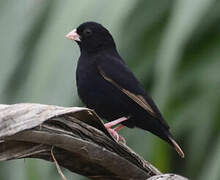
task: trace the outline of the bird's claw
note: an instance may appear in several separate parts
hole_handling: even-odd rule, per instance
[[[116,130],[109,128],[107,128],[107,129],[112,136],[117,142],[121,142],[125,144],[126,143],[125,139],[121,136],[120,136]]]

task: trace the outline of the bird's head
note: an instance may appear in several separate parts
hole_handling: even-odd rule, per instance
[[[77,28],[70,32],[66,35],[66,38],[76,41],[79,46],[81,51],[90,52],[95,52],[103,49],[110,48],[115,48],[115,44],[113,39],[109,31],[100,24],[95,22],[85,22],[77,27]]]

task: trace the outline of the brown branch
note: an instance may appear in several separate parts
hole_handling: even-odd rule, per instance
[[[107,180],[108,179],[114,180],[127,179],[132,179],[145,180],[153,176],[162,174],[158,170],[122,143],[117,143],[108,132],[105,128],[101,119],[97,116],[95,112],[86,108],[76,108],[78,107],[67,108],[49,105],[35,104],[16,104],[12,105],[0,105],[0,161],[23,158],[38,158],[50,161],[55,161],[51,156],[51,149],[53,146],[53,153],[56,158],[58,164],[72,171],[88,177],[91,179]],[[175,175],[175,180],[180,180],[182,177]],[[173,175],[167,174],[167,177],[163,178],[164,179]]]

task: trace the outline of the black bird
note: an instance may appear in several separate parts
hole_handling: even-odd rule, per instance
[[[184,157],[184,153],[173,138],[169,130],[169,127],[165,121],[157,107],[150,96],[149,96],[140,83],[129,69],[119,54],[112,36],[109,31],[100,24],[95,22],[86,22],[66,35],[67,38],[76,41],[79,46],[81,53],[78,62],[76,74],[77,87],[79,96],[88,108],[94,109],[99,116],[111,122],[106,124],[107,129],[113,134],[118,134],[114,131],[118,131],[123,125],[132,128],[137,127],[151,132],[164,140],[174,147],[181,157]],[[120,123],[123,124],[115,129],[110,129],[110,127]]]

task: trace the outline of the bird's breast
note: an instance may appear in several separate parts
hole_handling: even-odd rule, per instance
[[[101,81],[101,78],[95,66],[95,65],[86,64],[80,65],[82,64],[78,64],[77,71],[77,75],[76,73],[77,79],[77,86],[79,95],[83,97],[86,96],[92,95],[93,93],[100,92],[102,91],[102,87],[103,85]]]
[[[79,64],[77,68],[77,85],[78,93],[80,97],[85,104],[89,106],[92,104],[96,103],[101,103],[106,99],[105,96],[110,94],[109,93],[115,88],[111,86],[110,85],[110,84],[104,80],[102,76],[99,74],[98,70],[95,65],[91,64],[82,64],[84,65]]]

